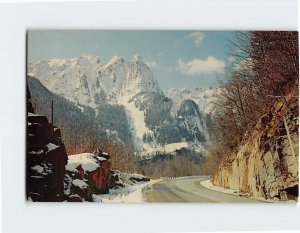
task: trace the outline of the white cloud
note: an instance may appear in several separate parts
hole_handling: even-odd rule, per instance
[[[195,45],[199,47],[201,45],[205,35],[203,32],[195,31],[197,32],[192,32],[187,35],[186,38],[189,38],[193,40],[195,44]]]
[[[156,62],[154,61],[150,62],[146,62],[146,65],[150,68],[157,68],[158,66]]]
[[[171,66],[169,66],[165,68],[165,71],[170,74],[173,72],[173,67]]]
[[[195,59],[190,61],[185,62],[180,59],[178,61],[178,67],[177,65],[178,70],[184,74],[191,76],[195,76],[203,74],[218,73],[222,73],[224,70],[225,66],[225,62],[221,60],[219,60],[212,56],[209,56],[207,59],[203,60],[199,59]]]

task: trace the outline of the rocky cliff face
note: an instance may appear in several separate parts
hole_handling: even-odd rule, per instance
[[[200,142],[204,144],[205,144],[208,139],[208,136],[206,135],[207,129],[206,119],[205,115],[201,113],[198,106],[194,101],[190,100],[184,100],[181,105],[178,111],[177,112],[178,117],[177,117],[180,121],[181,125],[185,127],[189,133],[186,137],[189,141]]]
[[[47,202],[54,201],[92,201],[92,195],[107,193],[109,189],[115,187],[118,182],[118,175],[110,169],[109,155],[97,149],[93,154],[86,153],[68,156],[61,138],[61,134],[60,129],[52,125],[48,120],[46,116],[42,116],[35,113],[31,100],[31,96],[27,85],[27,109],[28,113],[27,118],[27,148],[26,187],[27,199],[31,201],[43,201]]]
[[[215,185],[238,190],[248,193],[254,197],[262,197],[268,199],[276,199],[280,200],[295,199],[298,197],[298,166],[299,134],[298,130],[299,122],[299,112],[298,99],[291,95],[286,98],[286,101],[280,101],[274,106],[270,108],[269,112],[260,119],[252,133],[250,133],[239,148],[238,152],[223,160],[216,175],[214,176],[212,181]]]
[[[206,88],[196,87],[193,89],[184,88],[180,89],[175,88],[167,89],[163,90],[165,95],[173,101],[173,111],[175,115],[178,109],[180,109],[181,104],[185,100],[191,100],[195,102],[199,107],[199,109],[205,113],[206,115],[213,114],[214,112],[214,103],[218,94],[221,90],[220,88]]]
[[[27,86],[27,148],[26,181],[26,191],[27,199],[33,201],[61,201],[64,199],[63,188],[64,188],[63,183],[65,172],[65,166],[67,162],[67,156],[65,148],[61,138],[60,130],[49,123],[47,117],[38,115],[34,113],[34,109],[32,105],[30,93]]]
[[[28,65],[28,74],[38,79],[52,92],[62,96],[71,101],[84,106],[97,107],[100,101],[106,101],[116,103],[121,98],[130,98],[141,92],[149,92],[162,93],[162,92],[150,68],[145,64],[140,56],[136,55],[130,60],[125,60],[123,57],[115,56],[107,62],[103,62],[98,56],[81,56],[67,60],[63,59],[53,59],[49,61],[43,61]]]
[[[64,180],[65,188],[64,192],[67,201],[79,202],[82,201],[93,201],[93,195],[108,193],[109,189],[115,187],[118,182],[118,176],[110,168],[109,156],[107,153],[97,150],[93,153],[85,153],[68,156],[68,163],[66,167],[67,172]]]

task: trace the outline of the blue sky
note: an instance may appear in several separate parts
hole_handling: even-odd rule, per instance
[[[191,88],[196,87],[208,87],[217,85],[217,77],[222,78],[224,69],[227,64],[228,53],[230,52],[230,40],[234,40],[236,32],[224,31],[128,31],[78,30],[74,31],[68,30],[39,30],[39,31],[28,31],[28,61],[31,63],[43,60],[48,60],[54,58],[70,58],[82,55],[98,55],[102,60],[107,61],[115,55],[130,59],[136,54],[139,54],[147,64],[151,67],[156,78],[162,88],[169,88],[174,87],[178,88],[187,87]]]

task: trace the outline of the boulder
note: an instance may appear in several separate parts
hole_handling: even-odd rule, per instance
[[[147,182],[151,180],[147,177],[140,175],[132,175],[130,178],[131,181],[136,182]]]
[[[93,153],[84,153],[72,155],[68,156],[68,163],[66,166],[67,173],[65,177],[65,194],[67,201],[71,195],[72,201],[76,200],[79,201],[92,201],[92,194],[101,194],[108,193],[110,189],[115,187],[118,180],[118,176],[110,168],[111,165],[107,158],[109,158],[108,154],[98,149]],[[74,199],[74,194],[76,197],[80,197],[80,200],[78,198]],[[103,155],[108,155],[104,157]]]

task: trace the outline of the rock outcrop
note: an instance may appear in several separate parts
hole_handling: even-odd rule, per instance
[[[82,201],[93,201],[93,194],[101,194],[108,193],[109,189],[115,187],[118,181],[118,176],[110,168],[110,162],[108,161],[110,157],[108,154],[97,149],[94,153],[85,153],[73,155],[68,156],[68,163],[66,167],[67,172],[65,178],[65,189],[64,193],[67,201],[79,202]]]
[[[275,199],[280,200],[297,199],[298,195],[298,166],[299,134],[298,130],[299,124],[299,112],[298,98],[289,94],[286,99],[279,102],[274,106],[271,107],[266,115],[262,116],[252,133],[250,133],[239,148],[237,153],[233,154],[222,161],[217,172],[212,181],[217,186],[239,190],[248,194],[254,197],[262,197],[266,199]]]
[[[150,181],[150,178],[147,177],[143,175],[139,174],[134,174],[126,173],[118,171],[115,171],[118,176],[119,180],[118,181],[117,186],[125,187],[129,187],[134,185]]]
[[[63,201],[64,197],[63,190],[63,183],[65,172],[65,166],[67,163],[67,156],[65,148],[61,138],[60,129],[56,128],[48,121],[47,117],[35,114],[31,101],[31,95],[27,86],[27,137],[26,182],[26,195],[28,200],[35,201],[43,201],[47,202],[52,201]]]

